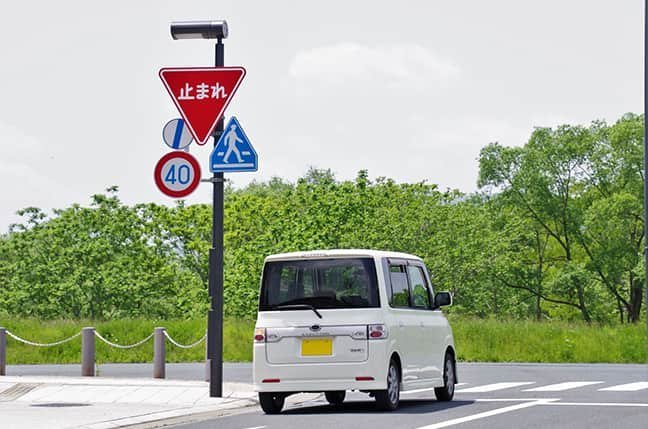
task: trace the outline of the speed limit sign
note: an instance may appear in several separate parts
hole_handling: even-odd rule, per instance
[[[200,182],[201,173],[199,164],[195,158],[187,152],[175,151],[166,154],[159,160],[155,167],[154,174],[155,182],[161,192],[168,196],[175,198],[182,198],[187,196],[195,190]]]

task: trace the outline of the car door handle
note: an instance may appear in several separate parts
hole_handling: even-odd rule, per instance
[[[404,327],[404,323],[401,321],[399,321],[399,327],[402,327],[400,328]]]
[[[426,326],[424,322],[421,321],[420,324],[421,327],[425,327]]]

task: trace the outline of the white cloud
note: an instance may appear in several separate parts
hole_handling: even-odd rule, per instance
[[[359,87],[384,90],[421,89],[438,88],[459,74],[459,67],[452,62],[437,55],[417,44],[389,44],[373,47],[352,43],[341,43],[299,52],[290,63],[289,75],[302,85],[333,87],[338,86]]]
[[[61,204],[61,199],[65,200],[68,193],[65,187],[45,166],[53,161],[53,145],[46,146],[44,142],[12,125],[0,121],[0,183],[4,185],[2,198],[0,202],[0,234],[6,232],[6,228],[9,224],[22,221],[15,213],[19,209],[30,206],[37,206],[46,210]]]
[[[35,138],[24,133],[17,128],[6,123],[0,122],[0,159],[4,160],[11,159],[22,159],[27,156],[30,157],[36,156],[41,151],[43,146],[42,143]]]

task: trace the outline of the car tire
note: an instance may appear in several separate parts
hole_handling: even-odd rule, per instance
[[[378,410],[392,411],[398,408],[400,396],[400,374],[399,367],[393,359],[390,362],[387,377],[387,389],[374,392]]]
[[[439,388],[434,388],[435,395],[438,401],[450,401],[453,399],[455,387],[456,378],[455,373],[455,364],[451,354],[450,353],[446,353],[444,361],[444,373],[443,378],[444,382],[444,386]]]
[[[329,403],[329,404],[337,406],[342,404],[344,401],[346,393],[346,391],[326,391],[325,394],[326,399]]]
[[[279,414],[284,406],[285,399],[285,395],[280,393],[264,392],[259,392],[259,399],[260,405],[263,411],[267,414]]]

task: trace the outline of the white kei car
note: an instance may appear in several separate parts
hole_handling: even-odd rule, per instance
[[[434,292],[427,269],[421,259],[410,254],[370,250],[326,250],[272,255],[266,258],[261,283],[259,309],[254,338],[253,365],[254,386],[264,412],[271,414],[280,412],[288,395],[301,392],[323,392],[329,403],[336,405],[343,403],[347,389],[367,392],[375,398],[379,409],[394,410],[399,406],[400,391],[433,388],[439,401],[452,400],[457,381],[455,348],[451,327],[439,307],[452,304],[450,292]]]

